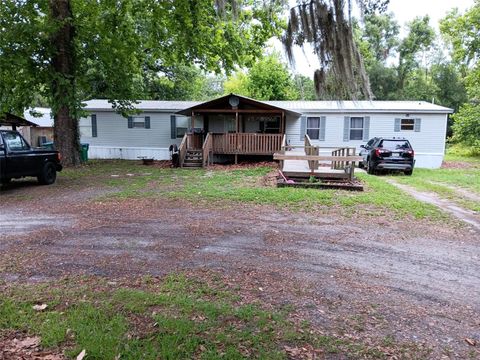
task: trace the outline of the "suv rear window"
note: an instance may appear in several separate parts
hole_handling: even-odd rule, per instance
[[[406,150],[411,149],[411,147],[408,141],[404,140],[383,140],[379,145],[379,147],[384,148],[384,149],[393,151],[396,150]]]

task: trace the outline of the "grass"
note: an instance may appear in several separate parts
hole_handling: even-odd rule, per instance
[[[460,145],[450,145],[447,150],[444,160],[447,161],[466,162],[480,165],[480,153],[476,150],[472,148],[468,148]]]
[[[192,359],[235,359],[248,358],[281,359],[287,358],[283,346],[303,346],[308,345],[325,353],[340,353],[354,357],[374,357],[384,358],[390,349],[383,352],[373,345],[366,345],[337,337],[314,335],[307,322],[296,324],[288,320],[288,309],[266,310],[257,303],[242,303],[237,293],[229,289],[219,281],[209,284],[181,275],[171,275],[161,280],[145,280],[132,286],[111,284],[99,279],[79,280],[75,287],[66,284],[18,285],[5,289],[0,296],[0,331],[21,331],[27,334],[41,336],[41,343],[44,348],[57,349],[72,359],[85,348],[88,359]],[[32,306],[39,301],[48,304],[47,310],[41,312],[33,310]]]
[[[445,198],[457,203],[459,205],[471,210],[480,212],[480,202],[470,199],[455,189],[462,189],[473,194],[480,196],[480,168],[473,167],[464,169],[416,169],[411,177],[400,176],[395,178],[396,181],[416,188],[419,190],[437,193],[440,197]]]
[[[273,169],[268,167],[261,167],[238,170],[209,170],[165,169],[141,166],[138,162],[126,161],[93,161],[87,166],[77,169],[68,169],[61,175],[70,180],[90,182],[96,186],[108,186],[114,191],[102,197],[102,201],[112,198],[126,199],[147,197],[152,198],[159,197],[185,200],[195,203],[201,202],[218,203],[224,202],[241,204],[241,203],[264,204],[299,211],[319,210],[330,211],[334,208],[338,213],[350,216],[357,214],[376,215],[390,212],[396,216],[419,218],[444,219],[444,214],[434,207],[416,200],[379,178],[363,174],[357,175],[365,184],[365,192],[351,192],[339,190],[316,190],[297,188],[277,188],[262,185],[262,178]]]

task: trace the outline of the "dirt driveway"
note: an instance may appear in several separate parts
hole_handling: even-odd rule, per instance
[[[4,203],[0,215],[0,251],[0,278],[4,281],[44,281],[77,274],[104,276],[111,278],[164,274],[174,271],[216,271],[228,282],[242,287],[248,295],[272,305],[293,305],[299,315],[327,333],[374,341],[393,339],[432,349],[431,358],[479,358],[478,346],[467,345],[466,338],[480,342],[480,231],[470,228],[391,218],[388,214],[359,219],[276,209],[272,207],[235,204],[194,204],[168,200],[127,200],[91,201],[103,191],[68,186],[64,178],[52,187],[18,186],[1,195]],[[19,193],[24,200],[17,203]]]

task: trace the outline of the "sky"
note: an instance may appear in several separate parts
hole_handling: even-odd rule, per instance
[[[474,0],[390,0],[387,12],[393,12],[397,21],[401,27],[400,37],[405,34],[405,24],[418,16],[430,15],[430,23],[438,32],[438,23],[452,8],[456,7],[462,12],[474,5]],[[305,56],[300,48],[294,51],[296,62],[294,71],[313,78],[313,73],[316,68],[318,63],[314,54],[306,47],[304,48]],[[274,49],[280,50],[283,55],[283,48],[279,41],[275,41]],[[289,0],[294,4],[297,2],[294,0]]]

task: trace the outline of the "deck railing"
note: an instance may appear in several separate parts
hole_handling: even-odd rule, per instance
[[[183,138],[179,147],[179,164],[181,168],[183,165],[187,149],[188,137],[188,136],[186,133]]]
[[[213,144],[212,137],[210,133],[209,132],[205,138],[202,149],[203,167],[207,166],[212,160],[211,155],[214,155],[212,154],[213,148]]]
[[[305,146],[305,152],[307,156],[318,156],[319,154],[319,148],[312,145],[311,139],[310,138],[308,134],[305,134],[305,138],[304,142]],[[310,169],[318,169],[319,165],[319,161],[318,160],[314,160],[312,161],[308,161]]]
[[[189,133],[191,134],[187,134],[187,149],[193,149],[197,150],[198,149],[202,149],[203,139],[203,135],[199,134],[193,134]]]
[[[339,148],[332,151],[332,156],[339,157],[347,157],[345,160],[348,160],[348,157],[356,155],[356,149],[353,147],[341,147],[343,148]],[[331,168],[334,169],[343,169],[347,167],[348,166],[354,166],[354,162],[346,161],[332,161],[331,164]]]
[[[212,133],[213,153],[220,154],[270,155],[280,150],[281,150],[282,144],[283,134],[268,134],[246,133],[233,133],[219,134]]]

